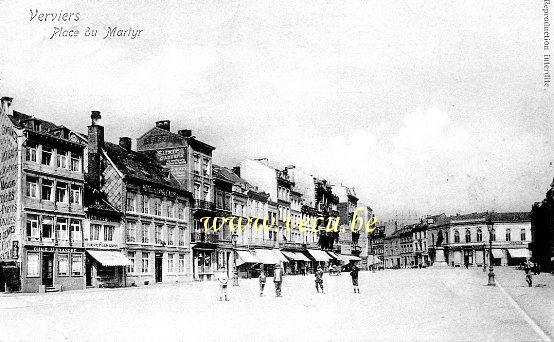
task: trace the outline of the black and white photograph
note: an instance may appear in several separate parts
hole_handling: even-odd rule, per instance
[[[383,1],[199,0],[0,0],[0,293],[0,341],[552,341],[554,337],[554,131],[553,98],[554,10],[550,0],[446,1],[416,0]]]

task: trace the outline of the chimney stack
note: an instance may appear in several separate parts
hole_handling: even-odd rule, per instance
[[[132,142],[131,138],[127,137],[120,137],[119,140],[119,146],[128,151],[131,151],[132,146]]]
[[[101,116],[99,111],[92,111],[91,118],[92,122],[90,126],[88,126],[88,172],[86,176],[86,179],[89,184],[96,189],[100,189],[101,165],[101,151],[104,144],[104,126],[99,125]]]
[[[163,120],[161,121],[157,121],[156,123],[156,127],[167,131],[169,132],[170,130],[170,121],[168,120]]]
[[[13,98],[9,97],[2,97],[0,101],[1,101],[1,109],[4,114],[9,115],[13,115],[12,102]]]
[[[180,130],[179,129],[178,134],[183,137],[188,138],[192,136],[192,130],[188,129],[184,129],[186,130]]]

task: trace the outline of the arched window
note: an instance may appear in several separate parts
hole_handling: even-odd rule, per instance
[[[495,230],[496,229],[492,229],[490,232],[490,237],[489,235],[490,241],[496,241]]]
[[[460,237],[459,232],[460,231],[456,230],[454,232],[454,242],[456,243],[460,242]]]
[[[521,229],[520,238],[521,236],[521,241],[525,241],[526,239],[526,231],[525,229]]]
[[[506,241],[511,241],[511,231],[510,229],[506,229]]]
[[[465,234],[465,240],[466,244],[467,242],[471,242],[471,233],[469,229],[466,229]]]
[[[477,242],[481,242],[482,240],[482,231],[483,230],[479,229],[477,231]]]

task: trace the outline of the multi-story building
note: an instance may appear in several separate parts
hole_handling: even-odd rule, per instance
[[[517,265],[530,258],[528,247],[531,241],[531,220],[529,212],[498,213],[492,212],[485,212],[450,216],[448,252],[449,256],[448,260],[451,266],[481,266],[489,263],[489,241],[492,240],[492,257],[495,265]],[[488,229],[492,223],[492,230],[490,234]]]
[[[20,290],[24,292],[33,292],[44,291],[49,288],[81,289],[85,287],[84,267],[85,253],[83,242],[83,223],[85,216],[83,205],[83,194],[84,186],[83,163],[84,139],[74,132],[65,127],[28,115],[12,110],[12,98],[3,97],[1,101],[0,126],[0,175],[1,179],[0,196],[1,211],[0,216],[0,259],[7,259],[15,261],[20,269],[20,286],[14,286],[10,290]]]
[[[397,229],[391,234],[384,237],[384,248],[385,268],[407,268],[414,265],[413,242],[412,230],[414,229],[414,224],[410,224]]]
[[[427,233],[428,224],[422,220],[419,224],[414,225],[412,232],[413,249],[414,259],[414,266],[428,266],[429,264],[428,244]]]
[[[532,252],[532,258],[534,262],[538,263],[541,269],[547,271],[554,269],[553,264],[554,266],[554,180],[550,186],[543,201],[534,203],[532,210],[532,241],[530,245],[530,248]]]
[[[333,191],[337,196],[339,200],[338,209],[340,220],[340,224],[344,229],[339,230],[338,239],[338,245],[336,249],[339,253],[349,255],[359,256],[362,251],[362,247],[360,244],[360,236],[365,229],[365,210],[357,213],[364,222],[364,225],[361,226],[361,231],[354,231],[350,228],[357,208],[358,200],[354,188],[350,188],[342,185],[337,186],[333,186]]]
[[[176,133],[171,132],[170,120],[156,121],[156,126],[137,139],[137,151],[149,153],[170,170],[172,174],[185,190],[193,193],[194,199],[192,226],[190,230],[192,249],[192,269],[194,278],[199,280],[212,279],[217,266],[219,234],[211,231],[205,231],[202,220],[203,217],[217,217],[213,195],[214,191],[214,182],[212,172],[212,154],[215,148],[199,140],[193,135],[191,130],[180,130]]]
[[[88,129],[88,162],[87,183],[104,195],[111,206],[122,213],[120,236],[124,236],[123,250],[128,258],[128,266],[126,270],[126,285],[143,285],[161,282],[172,282],[189,279],[192,275],[190,249],[190,225],[192,194],[183,188],[176,178],[150,154],[132,151],[130,138],[121,138],[119,145],[104,141],[104,129],[99,123],[101,116],[99,112],[92,112],[92,123]],[[104,243],[112,241],[117,236],[116,228],[111,225],[91,222],[89,235],[92,240],[102,239]],[[107,250],[102,253],[91,253],[91,257],[104,266],[112,266],[104,262],[102,255],[107,255]],[[126,264],[122,261],[113,266]]]
[[[450,221],[449,217],[443,213],[437,215],[427,216],[424,220],[424,222],[427,226],[427,247],[429,259],[429,264],[432,265],[435,260],[437,247],[446,248],[449,242],[448,239],[449,235],[448,234],[449,229]],[[448,254],[441,250],[441,253],[444,253],[445,260],[448,261]]]
[[[384,266],[384,257],[385,253],[384,246],[385,230],[385,226],[381,224],[382,225],[376,225],[374,231],[368,234],[369,247],[368,256],[368,267],[379,268]]]

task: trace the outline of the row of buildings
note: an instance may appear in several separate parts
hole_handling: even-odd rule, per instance
[[[392,234],[384,235],[385,226],[377,228],[381,238],[376,240],[376,246],[382,246],[382,256],[385,268],[407,268],[433,265],[437,257],[437,253],[442,253],[447,264],[454,267],[467,266],[479,266],[488,265],[491,259],[489,253],[491,251],[494,265],[519,265],[524,261],[531,258],[530,245],[532,240],[531,219],[531,212],[513,212],[507,213],[483,212],[469,214],[448,216],[444,214],[428,216],[416,223],[404,225],[400,227],[393,227]]]
[[[245,277],[252,276],[263,268],[271,274],[274,264],[282,263],[290,274],[313,270],[318,265],[327,266],[331,263],[344,263],[354,260],[373,263],[375,259],[368,260],[370,245],[366,231],[353,232],[346,228],[354,220],[364,226],[373,215],[369,206],[361,206],[353,188],[331,184],[325,180],[305,173],[292,166],[277,168],[262,160],[245,160],[232,168],[212,164],[212,159],[215,148],[195,137],[190,130],[172,131],[170,121],[157,121],[154,127],[139,137],[134,151],[131,138],[121,137],[117,144],[105,140],[100,111],[93,111],[87,134],[12,110],[12,98],[3,97],[1,101],[0,126],[0,280],[4,288],[26,292],[105,286],[139,286],[153,283],[212,279],[215,273],[222,270]],[[243,229],[206,230],[205,222],[217,219],[241,223]],[[258,229],[256,223],[265,222],[272,229]],[[325,229],[335,226],[340,229]]]

